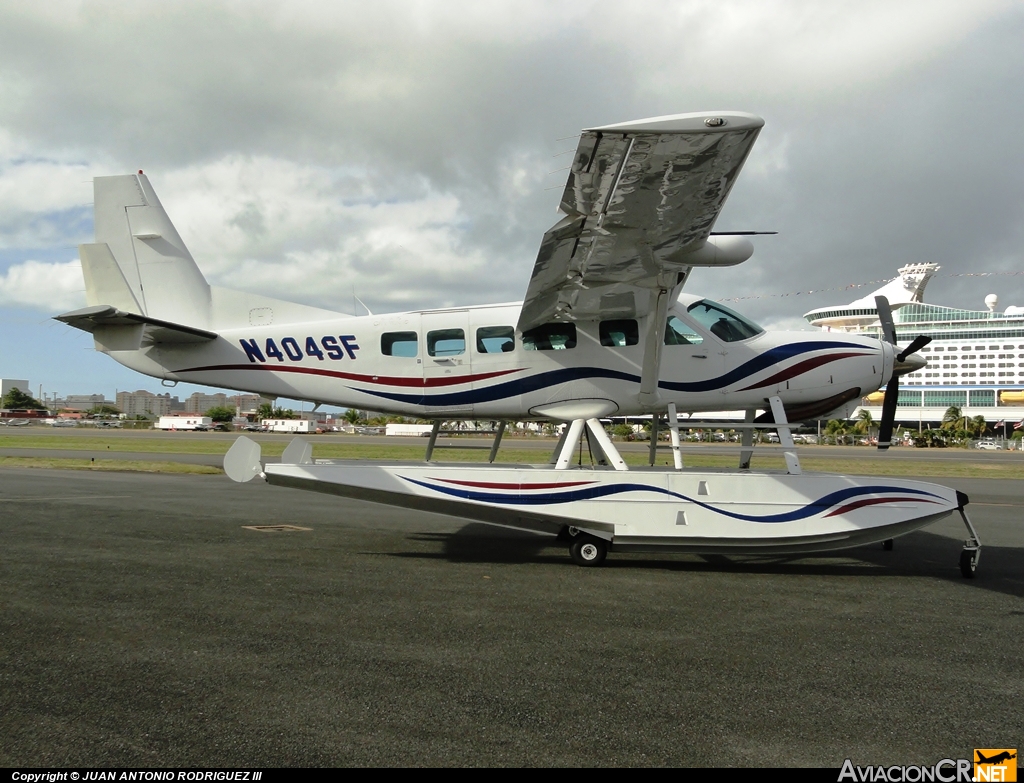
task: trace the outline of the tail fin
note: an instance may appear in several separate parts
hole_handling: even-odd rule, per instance
[[[208,327],[211,319],[211,295],[209,286],[163,208],[147,177],[140,174],[94,178],[96,244],[80,246],[88,305],[112,305],[122,310],[177,324],[183,324],[201,329]]]

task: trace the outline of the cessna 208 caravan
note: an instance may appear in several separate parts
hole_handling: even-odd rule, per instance
[[[596,565],[610,548],[763,553],[817,551],[888,540],[960,509],[967,499],[941,486],[802,474],[787,423],[827,416],[888,383],[881,442],[890,438],[899,376],[922,366],[917,343],[898,349],[886,301],[878,303],[886,340],[843,334],[767,331],[721,304],[681,292],[694,268],[740,265],[754,253],[748,232],[713,232],[720,211],[764,123],[761,118],[736,111],[666,116],[583,130],[559,206],[564,216],[544,235],[523,303],[354,316],[208,285],[144,174],[95,178],[95,243],[80,246],[88,307],[56,317],[93,335],[96,347],[127,367],[154,377],[431,419],[552,420],[567,423],[550,466],[442,465],[426,464],[361,466],[313,459],[308,443],[294,442],[279,465],[261,465],[258,445],[240,438],[225,462],[227,473],[240,481],[262,474],[268,481],[535,529],[570,530],[574,560]],[[629,470],[598,422],[608,415],[667,415],[678,469],[678,412],[747,410],[739,471]],[[751,431],[767,422],[779,427],[788,465],[786,474],[750,471]],[[582,434],[598,455],[598,465],[566,473]],[[973,574],[981,550],[973,530],[960,567]]]

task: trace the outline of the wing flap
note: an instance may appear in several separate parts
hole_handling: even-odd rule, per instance
[[[738,264],[750,254],[723,251],[724,244],[709,240],[710,232],[764,121],[757,117],[732,111],[668,116],[586,130],[581,136],[559,207],[567,216],[544,235],[518,326],[524,330],[552,320],[578,320],[609,315],[641,317],[651,311],[658,290],[680,286],[691,266]]]

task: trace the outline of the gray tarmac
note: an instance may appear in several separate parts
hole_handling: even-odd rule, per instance
[[[985,545],[977,580],[963,580],[956,565],[964,527],[953,518],[897,540],[894,551],[869,547],[828,556],[766,559],[612,554],[602,569],[578,569],[551,539],[439,516],[215,477],[2,469],[0,487],[0,766],[647,765],[753,766],[934,763],[944,757],[967,757],[974,747],[1020,747],[1024,736],[1022,631],[1024,627],[1024,480],[949,480],[973,498],[969,511]],[[248,525],[295,525],[310,530],[262,533]]]

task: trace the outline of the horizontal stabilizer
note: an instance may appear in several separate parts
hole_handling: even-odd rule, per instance
[[[55,316],[55,319],[74,327],[95,334],[99,340],[100,334],[107,336],[120,330],[127,334],[137,334],[148,343],[200,343],[218,338],[216,333],[192,327],[165,321],[136,313],[126,311],[110,305],[97,305]],[[111,348],[111,350],[128,350],[129,348]]]

